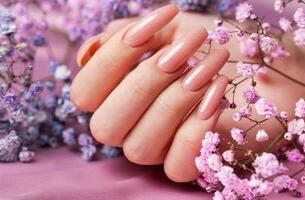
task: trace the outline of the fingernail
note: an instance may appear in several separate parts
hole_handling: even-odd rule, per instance
[[[124,41],[128,46],[133,47],[139,46],[143,44],[149,40],[154,34],[167,24],[178,14],[179,10],[177,6],[171,5],[167,5],[156,10],[147,16],[145,17],[136,24],[132,26],[126,34],[124,38]]]
[[[214,113],[218,106],[220,102],[220,101],[224,94],[227,86],[228,84],[228,78],[225,76],[220,76],[214,81],[206,93],[200,105],[199,104],[198,115],[203,121],[211,117],[210,116]]]
[[[158,62],[158,66],[160,70],[165,71],[163,72],[171,73],[175,71],[189,59],[189,57],[193,55],[203,43],[207,35],[207,34],[204,28],[197,28],[172,44],[174,45],[169,49],[170,50],[163,55],[162,55]]]
[[[182,83],[183,88],[187,90],[194,91],[195,91],[203,87],[208,81],[212,79],[215,74],[223,67],[227,60],[229,56],[228,50],[224,49],[217,49],[212,51],[211,51],[209,55],[202,61],[189,71]]]

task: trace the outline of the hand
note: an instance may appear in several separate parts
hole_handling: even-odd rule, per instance
[[[197,52],[207,36],[207,32],[203,27],[182,18],[180,14],[175,18],[179,11],[175,6],[171,5],[159,9],[144,18],[134,19],[123,28],[118,27],[131,21],[122,20],[114,23],[103,33],[94,37],[85,43],[79,52],[78,61],[83,68],[74,79],[71,89],[71,95],[74,102],[81,110],[94,111],[90,126],[93,135],[99,142],[115,146],[122,146],[125,155],[130,161],[138,164],[149,165],[164,164],[164,171],[171,180],[178,182],[184,182],[193,180],[199,175],[193,161],[200,151],[201,142],[205,132],[214,128],[220,114],[218,106],[229,80],[224,76],[214,78],[229,57],[228,51],[223,48],[215,49],[191,70],[186,67],[187,60]],[[152,56],[137,65],[144,53],[150,51],[157,52]]]

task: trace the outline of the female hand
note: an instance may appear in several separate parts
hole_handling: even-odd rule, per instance
[[[95,112],[89,124],[93,135],[99,142],[110,145],[122,147],[125,155],[130,161],[138,164],[149,165],[164,164],[164,171],[171,180],[178,182],[184,182],[193,180],[199,175],[193,161],[200,151],[201,142],[205,132],[214,128],[220,114],[218,106],[229,80],[224,76],[214,78],[229,57],[228,50],[221,48],[212,50],[205,58],[192,69],[188,69],[186,65],[187,60],[197,52],[207,36],[207,32],[199,23],[183,19],[180,14],[176,17],[179,12],[178,8],[173,5],[168,5],[153,12],[144,18],[127,20],[121,20],[110,25],[105,32],[88,40],[79,51],[78,62],[83,67],[74,80],[71,89],[72,100],[82,110]],[[140,59],[144,53],[150,51],[156,52],[153,56],[139,63]],[[129,23],[123,28],[119,28],[125,23]]]

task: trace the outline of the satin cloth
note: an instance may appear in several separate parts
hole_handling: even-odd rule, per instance
[[[180,184],[169,181],[163,172],[161,166],[154,167],[140,166],[130,163],[123,157],[107,160],[100,160],[89,163],[80,159],[78,153],[70,151],[67,147],[53,149],[48,149],[37,151],[37,161],[33,163],[14,163],[0,164],[0,200],[109,200],[206,200],[213,199],[211,195],[204,192],[199,188],[185,184]],[[268,199],[280,200],[278,199],[292,200],[297,199],[285,193],[272,196]],[[305,185],[298,189],[305,192]]]

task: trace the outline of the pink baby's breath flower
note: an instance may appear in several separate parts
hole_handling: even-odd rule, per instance
[[[291,141],[293,137],[293,135],[289,132],[288,132],[284,134],[284,139],[288,141]]]
[[[234,121],[238,122],[239,121],[243,118],[242,117],[240,113],[239,112],[235,112],[237,113],[234,113],[232,117]]]
[[[270,194],[273,190],[273,183],[268,181],[264,181],[256,175],[252,175],[248,183],[252,190],[256,197],[257,196],[267,195]]]
[[[227,43],[230,39],[230,35],[229,30],[225,27],[220,26],[222,27],[217,27],[215,31],[212,34],[212,39],[218,43],[222,45]]]
[[[244,22],[247,18],[249,18],[253,10],[253,6],[247,2],[242,2],[244,3],[240,3],[236,8],[235,16],[236,20],[240,22]]]
[[[219,171],[223,165],[222,162],[221,157],[219,155],[215,154],[212,154],[208,156],[207,159],[207,163],[210,168],[215,171]]]
[[[259,44],[263,52],[267,54],[271,54],[276,48],[278,45],[278,41],[275,39],[271,37],[267,36],[261,36],[260,39]]]
[[[225,200],[225,199],[221,192],[217,191],[214,193],[213,200]]]
[[[276,58],[285,58],[289,56],[291,54],[285,50],[282,45],[277,45],[277,46],[271,53],[271,57]]]
[[[242,97],[245,99],[246,103],[251,104],[255,104],[260,98],[260,96],[258,95],[256,90],[252,89],[247,89],[249,90],[244,91]]]
[[[280,111],[280,117],[283,119],[287,119],[288,117],[288,113],[286,111],[282,111],[281,113]]]
[[[274,5],[274,10],[280,13],[282,13],[284,11],[285,5],[285,1],[283,0],[275,0]]]
[[[231,136],[235,142],[236,141],[239,144],[245,144],[246,142],[245,138],[246,134],[244,130],[237,128],[233,127],[231,131]]]
[[[232,163],[234,160],[234,151],[232,150],[228,150],[224,152],[223,152],[222,156],[225,161],[229,163]]]
[[[227,98],[226,99],[225,97],[220,100],[220,105],[219,106],[221,110],[224,110],[229,108],[230,107],[230,103]]]
[[[238,73],[248,78],[254,77],[255,76],[258,69],[259,69],[259,65],[254,65],[246,63],[240,62],[239,62],[236,64],[237,72]]]
[[[267,134],[265,130],[261,129],[257,132],[256,137],[256,141],[261,142],[267,141],[269,139],[269,135]]]
[[[294,135],[300,135],[305,132],[305,123],[304,119],[293,119],[292,121],[288,122],[288,132],[289,132]]]
[[[302,98],[296,103],[295,114],[296,116],[302,118],[304,118],[305,116],[305,102],[303,98]]]
[[[300,134],[298,140],[301,144],[305,145],[305,134],[301,134],[301,136]]]
[[[285,154],[288,160],[292,162],[300,162],[304,161],[305,158],[303,154],[297,149],[292,149],[294,150],[289,150],[285,152]]]
[[[293,34],[294,34],[294,41],[297,46],[305,46],[305,28],[302,28],[295,30]]]
[[[286,168],[280,163],[275,155],[271,153],[268,153],[264,152],[264,153],[256,158],[252,165],[255,169],[255,172],[265,178],[281,173],[287,170],[287,168]]]
[[[279,175],[281,176],[277,176],[273,181],[274,187],[274,191],[276,192],[280,192],[286,189],[290,191],[292,191],[296,189],[298,184],[298,181],[294,179],[293,179],[287,175]]]
[[[282,30],[286,32],[291,32],[293,28],[292,26],[292,22],[286,18],[285,17],[281,17],[279,21],[279,25]]]
[[[299,7],[295,12],[293,16],[295,23],[296,21],[297,26],[301,28],[305,28],[305,12],[303,8]]]
[[[301,181],[304,185],[305,183],[305,176],[302,176],[301,179]]]
[[[252,114],[252,108],[247,106],[244,106],[240,108],[239,112],[242,117],[250,117]]]
[[[240,40],[240,52],[245,56],[252,58],[258,55],[259,51],[259,47],[258,42],[257,40],[254,40],[249,37],[242,37]]]
[[[263,98],[260,98],[255,104],[255,106],[256,110],[259,115],[264,115],[266,119],[267,119],[271,118],[275,116],[277,111],[277,107],[270,101]]]

